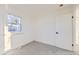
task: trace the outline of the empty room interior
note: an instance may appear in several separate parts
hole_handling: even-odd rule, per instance
[[[0,55],[74,55],[78,54],[79,56],[79,5],[75,4],[0,4]]]

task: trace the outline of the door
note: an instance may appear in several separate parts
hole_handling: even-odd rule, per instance
[[[65,15],[61,15],[56,17],[56,46],[62,48],[69,50],[72,50],[72,15],[71,14],[67,14]]]

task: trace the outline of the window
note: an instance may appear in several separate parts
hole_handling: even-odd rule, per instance
[[[21,17],[16,16],[9,14],[8,15],[8,31],[11,32],[21,32]]]

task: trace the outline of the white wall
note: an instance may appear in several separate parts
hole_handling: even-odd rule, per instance
[[[53,14],[55,13],[47,15],[43,16],[42,15],[39,19],[38,17],[37,28],[38,32],[37,30],[37,35],[38,35],[36,40],[44,43],[56,46],[62,48],[67,49],[68,47],[68,50],[72,50],[72,14],[73,13],[69,12],[65,14]],[[60,35],[58,36],[56,35],[56,31],[58,31]],[[58,25],[56,27],[56,24],[60,24]]]
[[[55,45],[55,41],[56,37],[55,32],[56,34],[56,16],[52,14],[48,14],[48,15],[43,16],[45,15],[41,16],[40,15],[40,19],[39,17],[36,25],[37,25],[37,35],[38,35],[36,40],[41,42],[53,45]]]
[[[40,41],[48,44],[55,45],[55,41],[56,37],[55,38],[56,30],[55,26],[56,27],[55,25],[56,21],[56,17],[60,15],[69,14],[67,13],[72,13],[72,7],[70,6],[66,6],[62,8],[59,8],[58,5],[9,5],[8,13],[11,13],[15,15],[23,17],[22,18],[22,24],[23,28],[21,33],[12,33],[12,39],[11,37],[12,41],[12,48],[15,48],[21,45],[27,44],[26,43],[31,41],[34,40]]]
[[[74,17],[74,37],[75,35],[74,40],[75,38],[74,42],[75,46],[74,47],[74,51],[77,53],[79,53],[79,5],[74,5],[73,13]]]
[[[69,7],[66,7],[66,8],[60,8],[53,12],[51,11],[51,13],[48,10],[47,13],[44,14],[44,12],[42,12],[43,13],[43,15],[39,15],[39,17],[37,19],[36,27],[37,29],[36,30],[37,30],[37,35],[36,36],[37,36],[37,39],[36,40],[47,44],[54,45],[54,46],[58,46],[59,48],[60,46],[64,46],[65,45],[65,48],[63,47],[64,49],[68,47],[68,48],[70,48],[70,50],[72,50],[72,7],[69,8]],[[64,31],[65,34],[64,38],[62,36],[64,35],[60,35],[61,39],[57,39],[57,37],[56,37],[56,19],[63,20],[63,21],[60,22],[58,21],[58,23],[62,23],[63,25],[62,25],[61,30],[58,31]],[[64,15],[68,15],[68,20],[69,20],[68,24],[67,23],[65,23],[66,20],[64,20],[64,18],[67,19],[66,17],[63,17]],[[67,40],[69,43],[68,44],[70,44],[69,46],[66,46]],[[64,27],[64,22],[66,27]],[[58,43],[60,43],[60,45],[57,45]],[[67,28],[67,31],[65,30]],[[68,39],[70,39],[69,42]],[[64,42],[65,44],[63,45]],[[67,26],[67,25],[69,25]],[[63,30],[63,29],[65,29]],[[67,34],[69,34],[67,35]],[[58,11],[57,10],[58,10]],[[57,12],[56,11],[57,11]],[[41,13],[41,12],[40,12]],[[61,17],[62,16],[62,17]],[[63,22],[63,23],[62,22]],[[71,22],[71,23],[70,22]],[[60,26],[59,27],[60,27]],[[63,27],[63,28],[62,28]],[[69,28],[69,29],[68,28]],[[63,39],[63,40],[62,39]],[[61,41],[62,40],[62,41]],[[60,42],[61,42],[61,43]]]
[[[33,23],[29,15],[24,11],[23,12],[21,8],[21,10],[19,9],[8,6],[8,13],[10,13],[14,15],[22,17],[21,24],[22,22],[22,32],[20,33],[11,33],[12,35],[11,40],[12,48],[15,48],[28,43],[29,42],[33,40]]]
[[[3,25],[2,22],[3,22],[2,18],[2,14],[4,15],[3,11],[4,12],[6,10],[7,13],[4,14],[6,14],[5,17],[7,14],[8,13],[12,13],[13,15],[20,16],[22,17],[21,23],[22,21],[22,32],[20,33],[10,33],[12,34],[11,39],[11,47],[14,48],[18,47],[22,45],[27,44],[27,43],[33,41],[31,40],[35,40],[43,42],[48,44],[55,45],[55,40],[51,40],[53,39],[57,39],[56,38],[54,34],[56,34],[55,31],[56,33],[55,24],[55,20],[56,16],[65,14],[70,13],[72,13],[72,7],[69,5],[63,5],[66,6],[62,8],[62,6],[60,9],[58,5],[8,5],[5,7],[0,6],[1,10],[0,8],[0,16],[1,14],[0,19],[0,26],[2,27],[0,31],[1,31],[0,34],[0,39],[1,37],[0,42],[0,51],[2,51],[4,47],[3,36],[4,35],[3,32],[3,26],[5,23],[6,26],[7,22],[7,18],[4,19],[4,23]],[[8,10],[7,8],[8,6]]]
[[[4,5],[0,5],[0,54],[4,52],[4,25],[5,13],[6,15],[5,10],[5,6]]]

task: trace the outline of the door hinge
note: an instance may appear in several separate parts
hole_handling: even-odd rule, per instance
[[[74,46],[74,44],[71,45]]]
[[[75,16],[72,16],[72,20],[74,17]]]

